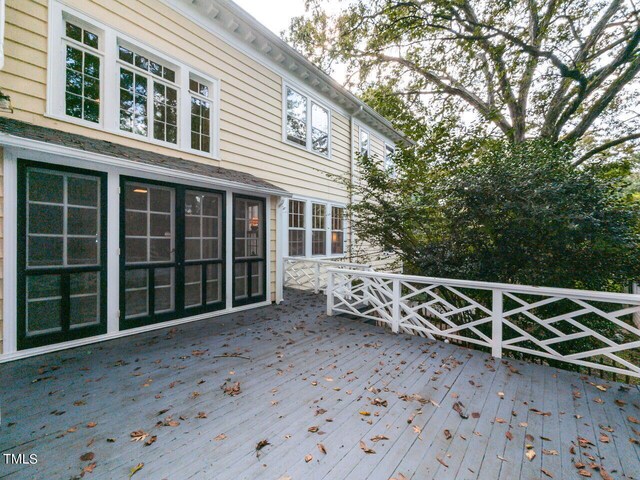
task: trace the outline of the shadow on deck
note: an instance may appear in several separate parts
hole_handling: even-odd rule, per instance
[[[0,458],[0,478],[127,478],[133,466],[144,464],[133,479],[356,479],[519,479],[620,478],[640,478],[640,390],[533,364],[496,360],[483,353],[411,336],[391,334],[381,328],[340,317],[325,317],[325,297],[288,290],[286,303],[75,349],[0,365],[2,421],[0,428],[0,452],[38,456],[35,465],[9,465]],[[264,439],[269,443],[256,452],[256,445]],[[131,441],[135,431],[141,441]]]

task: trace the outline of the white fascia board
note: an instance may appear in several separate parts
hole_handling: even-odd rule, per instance
[[[100,164],[165,176],[195,182],[195,181],[224,188],[229,188],[238,190],[290,198],[291,194],[285,191],[223,179],[201,175],[145,163],[132,161],[107,155],[90,152],[73,148],[15,136],[0,132],[0,145],[28,150],[32,150],[72,158],[90,161]]]

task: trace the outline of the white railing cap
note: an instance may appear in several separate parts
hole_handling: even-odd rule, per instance
[[[365,268],[369,269],[371,266],[370,264],[366,264],[352,263],[322,258],[293,257],[285,256],[282,258],[286,261],[294,261],[304,263],[317,263],[330,265],[334,265],[344,267],[352,267],[356,269]]]
[[[436,284],[446,286],[465,287],[488,290],[500,290],[508,292],[575,298],[586,300],[640,305],[640,294],[629,294],[550,287],[541,287],[513,284],[453,279],[397,274],[381,272],[328,268],[327,273],[331,274],[335,273],[393,280],[412,282]]]

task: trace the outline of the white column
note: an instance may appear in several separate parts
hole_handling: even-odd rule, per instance
[[[288,203],[285,198],[279,196],[276,208],[276,232],[275,236],[276,240],[276,303],[281,303],[284,298],[283,290],[284,282],[284,252],[286,243],[287,227],[286,205]]]
[[[17,352],[17,260],[16,256],[17,240],[17,162],[14,156],[8,153],[5,148],[3,169],[4,183],[3,225],[4,239],[3,250],[4,254],[3,289],[3,330],[2,349],[0,353],[5,354]]]
[[[120,201],[121,197],[120,190],[120,177],[118,173],[112,171],[108,173],[107,184],[103,187],[107,189],[107,270],[107,332],[111,333],[119,331],[119,323],[120,317],[124,318],[124,312],[119,312],[120,277],[125,273],[120,271]]]
[[[226,243],[225,252],[226,250],[225,266],[226,288],[225,287],[226,308],[231,309],[233,304],[233,300],[232,296],[233,292],[233,226],[234,222],[233,213],[233,196],[232,192],[226,191],[226,217],[225,233]]]
[[[492,307],[492,336],[491,340],[492,350],[492,356],[498,358],[502,358],[503,315],[503,301],[502,290],[494,289],[492,294],[493,298]]]

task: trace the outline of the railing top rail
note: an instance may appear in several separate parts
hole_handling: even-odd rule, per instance
[[[371,264],[364,264],[344,262],[336,260],[323,259],[319,258],[294,257],[284,256],[284,260],[305,262],[314,263],[320,263],[329,265],[333,265],[345,267],[364,268],[371,268]]]
[[[327,272],[331,274],[336,273],[366,277],[412,282],[437,284],[445,286],[464,287],[486,290],[501,290],[513,293],[524,293],[538,295],[553,296],[614,303],[640,305],[640,295],[573,289],[549,287],[540,287],[523,285],[441,278],[398,274],[370,271],[328,268]]]

